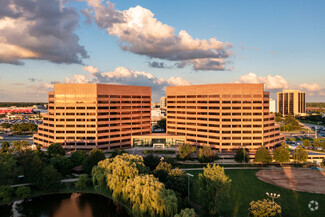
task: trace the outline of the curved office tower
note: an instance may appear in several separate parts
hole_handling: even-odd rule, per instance
[[[261,146],[265,146],[270,148],[284,141],[284,136],[280,135],[280,126],[276,125],[274,115],[269,115],[269,92],[264,92],[264,84],[211,84],[207,85],[196,85],[167,87],[166,91],[167,99],[167,133],[180,136],[185,136],[188,143],[198,146],[208,145],[220,151],[229,151],[243,147],[247,148],[251,150],[255,150]]]
[[[150,108],[151,100],[151,87],[99,84],[54,84],[54,92],[48,92],[49,104],[48,113],[44,118],[43,124],[39,126],[38,133],[34,135],[34,143],[46,147],[53,143],[61,143],[65,149],[72,150],[81,149],[90,150],[96,147],[103,149],[123,148],[131,146],[131,136],[151,133],[151,127],[150,118],[151,112]]]

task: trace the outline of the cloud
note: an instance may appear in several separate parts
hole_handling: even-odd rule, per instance
[[[70,7],[65,7],[64,1],[60,0],[26,0],[22,1],[14,0],[1,1],[0,14],[0,63],[5,63],[22,65],[24,59],[30,59],[47,60],[56,63],[82,63],[82,59],[89,57],[84,47],[79,44],[79,38],[74,32],[78,26],[79,16],[76,10]]]
[[[20,83],[14,83],[11,85],[20,86],[24,85],[26,84]]]
[[[166,64],[162,62],[152,61],[153,62],[148,62],[148,66],[154,68],[171,68],[171,67],[166,65]]]
[[[43,81],[41,79],[33,78],[28,78],[29,81],[34,82],[38,82]]]
[[[72,78],[66,77],[65,82],[68,83],[91,83],[122,84],[126,85],[147,86],[152,86],[152,94],[155,99],[158,100],[160,96],[165,95],[164,91],[167,85],[168,86],[190,85],[192,83],[187,80],[181,77],[171,77],[167,79],[162,78],[158,78],[150,73],[138,71],[133,71],[124,67],[117,67],[114,71],[100,72],[97,67],[92,66],[88,66],[83,68],[83,70],[89,73],[88,75],[78,74],[72,76]]]
[[[299,84],[298,87],[300,89],[306,91],[313,91],[311,92],[320,91],[322,88],[317,83],[307,84],[309,83],[301,83],[303,84]]]
[[[262,76],[258,76],[254,73],[248,73],[248,74],[240,76],[240,78],[235,82],[238,83],[264,83],[265,85],[265,89],[288,89],[289,87],[289,85],[287,81],[282,76],[278,75],[272,76],[273,75],[268,75],[264,77]]]
[[[112,36],[116,36],[119,40],[121,49],[137,54],[144,55],[153,58],[180,62],[187,61],[187,64],[193,64],[195,70],[226,70],[225,64],[231,55],[230,48],[233,46],[227,42],[223,43],[215,38],[211,38],[207,40],[193,39],[185,30],[181,30],[177,35],[174,28],[159,21],[155,18],[153,13],[149,10],[140,6],[132,7],[127,10],[121,11],[115,9],[114,5],[108,1],[103,5],[101,0],[88,0],[88,5],[91,7],[93,16],[98,26],[107,30],[108,34]],[[216,59],[218,59],[218,67],[216,64]],[[87,14],[91,13],[88,9]],[[199,66],[203,63],[202,67]]]

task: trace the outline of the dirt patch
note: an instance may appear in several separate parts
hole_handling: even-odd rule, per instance
[[[310,169],[298,168],[278,168],[280,169],[261,170],[256,173],[257,178],[265,182],[284,188],[293,190],[314,193],[325,194],[325,172]]]

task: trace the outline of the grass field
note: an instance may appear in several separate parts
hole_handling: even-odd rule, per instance
[[[222,216],[226,217],[230,217],[234,216],[239,217],[247,217],[248,213],[249,203],[253,200],[261,200],[267,197],[266,192],[281,194],[281,197],[275,201],[282,207],[282,212],[284,217],[319,217],[324,216],[325,210],[325,194],[314,194],[289,190],[282,188],[260,181],[255,175],[258,170],[225,170],[226,174],[232,179],[232,184],[230,192],[230,198],[223,201],[221,212]],[[203,171],[186,171],[196,176],[192,179],[193,183],[191,193],[191,199],[198,204],[198,187],[197,183],[198,179],[198,174]],[[308,205],[311,200],[316,200],[319,204],[319,209],[313,212],[309,210]],[[320,185],[324,185],[325,183],[320,183]]]

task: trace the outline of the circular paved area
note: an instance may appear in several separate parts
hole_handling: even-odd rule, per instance
[[[257,178],[265,182],[284,188],[299,191],[314,193],[325,194],[325,172],[310,169],[298,168],[276,168],[278,169],[261,170],[256,173]]]

